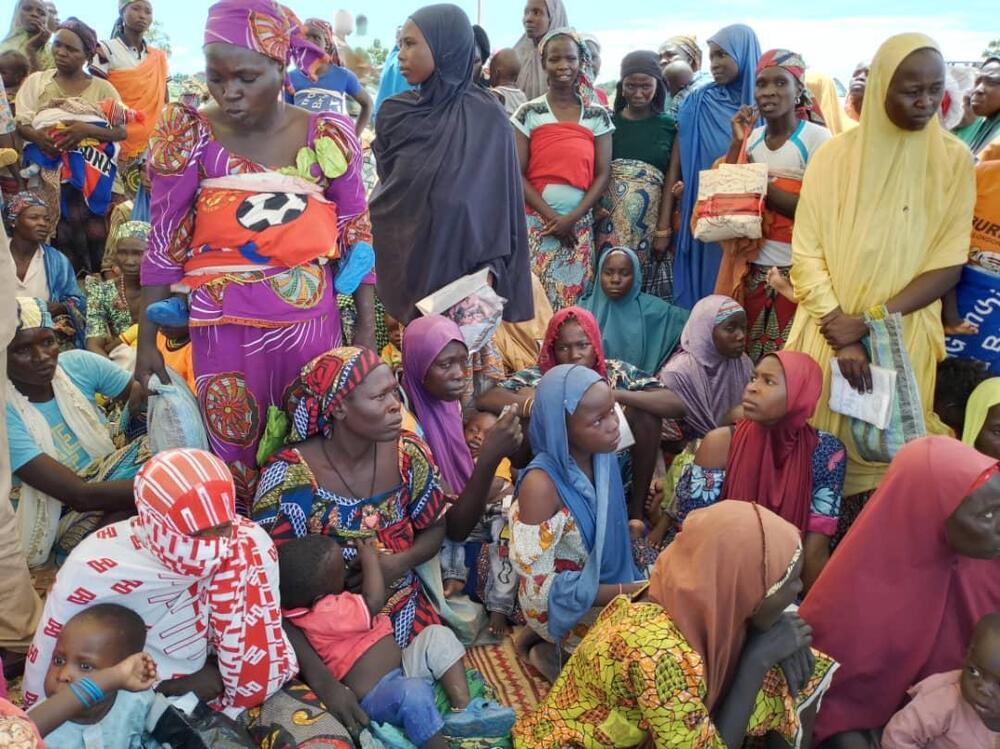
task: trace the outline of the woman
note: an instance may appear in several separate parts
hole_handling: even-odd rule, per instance
[[[753,365],[745,351],[747,319],[745,310],[732,298],[713,294],[697,303],[681,335],[681,351],[668,361],[659,375],[663,384],[683,401],[685,433],[691,438],[701,438],[718,426],[734,423],[735,409],[740,405],[742,394],[751,377]]]
[[[983,118],[974,133],[969,136],[969,147],[977,156],[988,146],[1000,141],[1000,57],[994,56],[984,61],[978,73],[970,99],[971,106],[976,115]]]
[[[529,101],[543,95],[548,88],[548,78],[538,51],[540,43],[550,30],[570,26],[563,0],[526,0],[522,20],[524,33],[514,47],[521,63],[520,72],[517,78],[517,86],[527,97]]]
[[[743,107],[732,119],[732,139],[726,159],[729,164],[738,163],[743,155],[749,162],[767,164],[768,174],[762,241],[735,240],[722,243],[724,255],[716,284],[716,293],[730,295],[746,307],[749,329],[747,352],[755,363],[763,356],[783,348],[795,314],[796,304],[777,291],[772,282],[781,283],[775,276],[789,277],[791,263],[794,220],[805,169],[814,152],[831,137],[804,83],[805,63],[797,53],[777,48],[763,54],[757,66],[754,93],[757,109]],[[757,110],[762,113],[766,124],[756,128]]]
[[[907,688],[930,675],[961,668],[974,626],[982,616],[997,609],[1000,593],[997,559],[1000,554],[1000,474],[996,461],[948,437],[928,437],[909,443],[897,455],[877,491],[806,598],[800,610],[803,618],[813,627],[815,645],[842,664],[816,722],[816,739],[820,742],[843,732],[879,730],[906,699]],[[831,747],[866,746],[838,736]],[[878,84],[878,57],[873,65],[873,84]]]
[[[768,510],[746,502],[726,501],[693,515],[674,542],[659,556],[646,590],[633,599],[616,596],[583,639],[542,705],[516,725],[514,738],[517,749],[546,749],[570,745],[593,747],[740,747],[746,738],[777,734],[790,746],[810,747],[810,722],[837,666],[821,653],[810,649],[810,630],[796,613],[784,613],[801,589],[801,543],[795,528]]]
[[[134,512],[131,478],[150,454],[146,438],[134,438],[129,442],[119,433],[116,441],[96,400],[98,393],[114,405],[128,402],[130,412],[136,413],[138,391],[128,373],[90,352],[74,350],[61,354],[46,303],[35,298],[18,298],[17,332],[6,351],[8,377],[6,418],[12,473],[16,477],[15,498],[22,546],[30,568],[46,564],[54,547],[60,559],[103,521],[116,520]]]
[[[336,258],[348,259],[356,247],[370,242],[360,170],[361,150],[350,121],[341,115],[308,113],[279,99],[289,60],[307,72],[324,54],[304,39],[301,22],[272,0],[222,0],[211,7],[204,36],[209,88],[215,102],[198,111],[172,104],[166,108],[151,139],[152,231],[141,274],[144,308],[169,297],[171,285],[181,283],[192,289],[189,302],[193,365],[212,450],[234,470],[241,512],[247,513],[257,478],[256,452],[269,406],[282,404],[284,389],[306,362],[340,341],[342,334],[335,296]],[[142,317],[135,375],[143,382],[153,373],[166,378],[157,344],[157,326]],[[355,293],[358,317],[355,341],[374,345],[372,277],[368,276]],[[284,207],[271,211],[263,201],[281,200]]]
[[[96,55],[90,63],[91,72],[107,79],[118,91],[127,106],[144,114],[144,121],[131,123],[128,127],[128,137],[122,142],[119,157],[119,170],[126,197],[133,200],[139,190],[146,152],[150,137],[166,101],[168,70],[167,55],[161,50],[151,46],[144,39],[153,22],[153,9],[150,0],[118,0],[119,16],[114,25],[110,39],[100,42]]]
[[[975,191],[973,167],[963,144],[942,130],[934,120],[943,95],[945,66],[934,40],[919,34],[902,34],[886,40],[873,60],[860,127],[832,140],[814,156],[806,173],[796,213],[791,280],[800,303],[785,348],[810,354],[824,372],[824,389],[812,425],[843,440],[848,452],[844,508],[846,523],[878,484],[888,465],[863,458],[852,435],[850,420],[829,410],[830,365],[834,358],[851,386],[862,392],[872,386],[866,340],[871,323],[895,312],[902,316],[902,342],[912,367],[927,429],[934,434],[948,431],[932,412],[937,362],[944,358],[944,340],[939,299],[956,284],[967,257]],[[923,93],[912,106],[904,102],[912,89]],[[906,417],[919,421],[918,405]]]
[[[844,104],[844,110],[848,119],[847,130],[853,129],[860,120],[869,77],[872,65],[866,60],[858,63],[853,70]]]
[[[18,0],[15,6],[9,33],[0,44],[0,53],[10,50],[19,52],[27,58],[29,65],[29,72],[36,72],[52,68],[55,65],[52,52],[48,46],[51,33],[47,25],[47,15],[46,3],[42,0]]]
[[[850,127],[846,124],[848,119],[839,98],[837,85],[831,77],[825,73],[813,70],[807,70],[805,74],[805,84],[811,93],[827,128],[833,136],[839,135],[855,125],[852,119]]]
[[[400,34],[400,65],[409,82],[420,88],[388,99],[378,113],[374,149],[380,183],[372,197],[372,223],[379,254],[394,260],[379,266],[378,294],[393,317],[406,324],[417,316],[416,302],[462,277],[488,267],[494,289],[507,300],[502,318],[515,323],[532,318],[528,247],[517,159],[505,114],[490,93],[472,82],[475,40],[468,18],[457,6],[443,4],[425,7],[409,17]]]
[[[594,607],[604,606],[620,593],[636,591],[642,576],[632,560],[624,494],[614,455],[620,434],[613,393],[600,374],[584,366],[575,364],[555,366],[539,383],[528,434],[535,457],[519,476],[515,499],[510,511],[510,557],[520,576],[519,602],[529,627],[549,645],[540,644],[532,650],[532,660],[550,680],[557,675],[561,649],[571,652],[596,614]]]
[[[742,399],[743,418],[733,427],[723,427],[709,432],[699,446],[692,463],[685,468],[676,489],[678,522],[683,523],[689,512],[716,503],[723,498],[755,501],[791,523],[802,533],[804,546],[803,587],[808,591],[830,557],[830,540],[837,528],[846,458],[843,444],[831,434],[818,431],[807,424],[814,413],[822,386],[822,374],[817,364],[804,354],[782,351],[764,357],[756,367]]]
[[[672,187],[677,175],[670,172],[671,158],[677,130],[675,119],[664,111],[667,90],[659,71],[658,57],[652,52],[631,52],[623,58],[614,104],[611,174],[608,188],[601,200],[599,211],[606,216],[597,221],[596,242],[599,253],[611,247],[627,247],[638,255],[645,280],[643,290],[668,302],[672,300],[672,258],[669,253],[673,207]],[[662,266],[666,273],[654,273]]]
[[[612,247],[602,254],[598,267],[598,278],[591,292],[581,300],[580,306],[592,312],[600,328],[604,351],[608,357],[626,362],[647,373],[657,373],[676,347],[688,317],[687,313],[655,296],[641,292],[643,278],[638,254],[627,247]]]
[[[46,303],[62,346],[66,348],[81,348],[82,333],[86,325],[86,304],[71,264],[64,254],[46,242],[49,233],[48,208],[44,200],[32,192],[21,192],[11,198],[5,208],[5,225],[12,233],[10,247],[15,266],[15,288],[17,297],[35,297]]]
[[[693,214],[698,195],[699,172],[712,166],[715,161],[725,154],[731,137],[731,120],[738,110],[753,103],[755,71],[760,55],[760,47],[755,33],[747,26],[739,24],[725,27],[708,40],[709,56],[714,83],[696,89],[684,101],[678,113],[679,155],[683,188],[680,211],[680,225],[675,245],[674,298],[677,305],[689,310],[701,299],[710,294],[715,287],[722,255],[718,244],[702,242],[694,238],[691,227]]]
[[[285,404],[291,427],[287,446],[270,457],[262,470],[260,486],[253,508],[253,517],[278,543],[310,534],[325,534],[343,545],[346,560],[356,560],[356,551],[348,545],[356,538],[374,538],[384,553],[380,557],[386,580],[392,590],[387,607],[400,646],[404,648],[423,627],[441,621],[415,569],[436,555],[444,539],[446,499],[429,447],[413,433],[402,431],[398,386],[390,369],[371,350],[347,347],[330,350],[307,364],[288,390]]]
[[[993,377],[980,384],[973,392],[968,402],[966,410],[964,430],[962,436],[962,441],[988,456],[1000,460],[1000,377]]]
[[[548,80],[548,92],[522,106],[512,118],[523,180],[532,268],[541,281],[555,310],[575,304],[590,283],[594,268],[593,208],[603,193],[610,175],[611,135],[614,129],[608,109],[593,103],[593,89],[587,74],[589,50],[573,29],[555,28],[545,35],[538,48]]]
[[[127,136],[126,126],[108,124],[104,126],[84,121],[75,121],[55,131],[49,128],[36,129],[33,125],[36,115],[61,103],[59,99],[81,100],[86,103],[83,108],[97,113],[96,104],[122,101],[119,94],[111,83],[86,73],[84,68],[93,57],[97,44],[96,34],[90,27],[75,18],[69,18],[60,27],[53,40],[54,68],[32,73],[20,88],[16,98],[18,133],[26,142],[25,153],[51,177],[43,177],[51,221],[50,231],[55,230],[56,244],[70,254],[77,270],[99,271],[107,232],[105,217],[117,171],[117,149],[103,144],[115,144]],[[86,179],[60,181],[59,172],[62,162],[52,160],[74,150],[82,155],[82,160],[96,167],[86,174]],[[32,155],[32,145],[37,151]]]

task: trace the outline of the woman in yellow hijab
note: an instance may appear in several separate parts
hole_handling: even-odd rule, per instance
[[[868,356],[861,340],[869,333],[864,314],[877,318],[899,312],[903,321],[903,341],[912,365],[928,432],[949,433],[932,411],[937,362],[945,357],[940,298],[956,284],[968,255],[975,186],[972,160],[965,145],[938,125],[937,114],[944,94],[945,64],[935,42],[925,35],[912,33],[891,37],[882,45],[872,63],[860,126],[829,141],[815,154],[806,173],[796,216],[791,277],[800,304],[785,348],[809,353],[824,368],[824,392],[812,424],[839,437],[847,446],[849,461],[844,494],[858,506],[878,484],[888,464],[861,459],[847,418],[829,410],[830,362],[836,357],[842,373],[857,390],[871,386]],[[853,515],[849,499],[842,512]]]
[[[857,126],[856,122],[848,117],[838,96],[836,85],[830,76],[819,71],[807,70],[805,77],[806,85],[819,105],[826,126],[834,136]]]
[[[982,453],[1000,460],[1000,377],[993,377],[982,382],[973,392],[967,404],[962,441]]]

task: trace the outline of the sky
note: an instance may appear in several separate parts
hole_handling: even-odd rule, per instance
[[[701,43],[724,25],[740,22],[750,24],[758,34],[762,48],[785,47],[803,54],[809,66],[847,80],[856,62],[870,58],[884,38],[903,31],[920,31],[935,37],[948,60],[977,60],[990,40],[1000,35],[994,0],[882,0],[841,0],[792,4],[760,0],[697,0],[687,3],[652,0],[565,0],[570,23],[580,31],[594,33],[602,41],[604,65],[599,81],[615,80],[619,61],[629,50],[655,49],[665,37],[679,33],[696,33]],[[312,15],[330,20],[337,9],[343,8],[368,17],[368,35],[351,37],[352,45],[367,47],[375,36],[391,47],[395,29],[414,10],[424,4],[419,0],[285,0],[303,19]],[[201,37],[209,3],[204,0],[152,0],[155,14],[172,40],[171,71],[190,73],[202,70]],[[521,34],[521,0],[453,0],[476,21],[479,7],[484,8],[482,23],[487,30],[494,50],[513,45]],[[62,19],[74,14],[94,27],[102,37],[108,34],[115,17],[113,0],[56,0]],[[794,18],[786,11],[794,7]]]

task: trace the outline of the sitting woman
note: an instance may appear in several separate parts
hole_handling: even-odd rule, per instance
[[[16,271],[15,287],[17,296],[37,298],[46,303],[62,349],[82,348],[86,304],[71,263],[64,254],[47,243],[49,232],[48,208],[42,197],[30,192],[19,192],[8,201],[4,216],[5,224],[12,234],[10,248]]]
[[[722,498],[755,501],[798,527],[804,538],[803,586],[808,591],[830,556],[830,540],[837,528],[846,459],[843,443],[831,434],[818,431],[808,425],[822,389],[822,375],[817,364],[805,355],[791,351],[765,356],[757,366],[743,396],[743,419],[736,425],[713,430],[702,441],[691,464],[686,467],[676,488],[678,521],[682,523],[690,511],[719,502]]]
[[[580,306],[592,312],[600,328],[605,353],[609,357],[624,361],[647,373],[657,373],[672,353],[679,342],[682,330],[689,316],[688,312],[672,305],[655,296],[642,292],[643,281],[640,260],[636,252],[626,247],[613,247],[602,254],[598,267],[598,279],[590,293],[581,300]]]
[[[969,399],[966,411],[964,430],[962,436],[962,441],[988,456],[1000,460],[1000,377],[993,377],[981,383],[973,392]]]
[[[752,503],[727,501],[694,514],[671,546],[659,556],[646,590],[632,599],[620,595],[601,613],[538,710],[518,722],[514,736],[516,749],[554,749],[568,745],[594,747],[741,747],[747,737],[780,736],[783,746],[809,747],[812,719],[837,665],[810,647],[810,629],[796,614],[785,611],[801,590],[802,549],[798,530],[771,512]]]
[[[683,414],[686,435],[693,439],[702,437],[719,426],[735,423],[744,389],[751,378],[753,366],[745,351],[747,324],[746,312],[736,301],[726,296],[712,295],[701,300],[694,307],[681,336],[681,351],[670,360],[660,373],[660,381],[683,401]]]
[[[627,362],[605,358],[600,331],[592,314],[581,307],[568,307],[557,313],[550,321],[536,366],[517,373],[497,387],[477,398],[477,409],[500,415],[506,406],[517,405],[524,418],[530,417],[536,394],[536,388],[543,375],[558,364],[579,364],[595,371],[604,378],[611,388],[617,405],[621,406],[635,443],[618,454],[621,476],[629,502],[629,517],[636,520],[642,517],[643,504],[652,481],[664,420],[677,418],[683,411],[683,404],[654,377],[646,375]]]
[[[620,433],[613,392],[601,375],[584,365],[568,364],[555,367],[540,380],[528,433],[535,456],[519,477],[515,502],[510,509],[511,559],[520,576],[519,601],[529,628],[543,640],[530,649],[529,660],[551,681],[558,675],[563,651],[572,652],[600,610],[617,595],[639,589],[642,576],[631,556],[624,492],[614,456]]]
[[[129,410],[134,413],[140,394],[129,373],[91,352],[77,350],[61,353],[45,302],[31,298],[18,298],[17,331],[6,352],[8,378],[6,414],[11,466],[16,482],[12,499],[16,502],[22,547],[30,567],[45,565],[54,546],[59,559],[99,525],[134,513],[132,477],[149,456],[148,440],[142,437],[127,443],[122,435],[113,441],[107,421],[95,402],[98,393],[114,403],[129,401]]]
[[[386,606],[399,645],[405,648],[424,627],[441,621],[415,568],[436,556],[444,540],[446,499],[429,447],[415,434],[401,430],[402,417],[397,382],[390,369],[372,350],[344,346],[326,353],[309,362],[286,392],[286,409],[291,425],[286,447],[270,457],[264,464],[252,516],[278,543],[310,534],[328,535],[341,544],[354,581],[361,570],[350,542],[357,538],[376,538],[383,574],[393,590]]]
[[[997,573],[1000,545],[1000,466],[997,461],[951,438],[936,436],[911,441],[897,453],[880,485],[802,604],[801,615],[813,628],[816,646],[843,664],[816,721],[816,739],[831,747],[867,747],[866,734],[879,731],[902,705],[911,686],[932,674],[963,668],[968,641],[978,620],[996,609],[1000,596],[1000,577]]]

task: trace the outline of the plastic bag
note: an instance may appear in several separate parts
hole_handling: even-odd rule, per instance
[[[162,384],[154,373],[150,378],[148,387],[150,392],[148,403],[147,431],[149,435],[151,451],[154,455],[166,450],[178,448],[194,448],[209,451],[209,443],[197,400],[182,376],[168,367],[167,371],[170,378],[170,384]]]
[[[452,320],[459,326],[470,354],[476,353],[489,343],[501,322],[504,306],[507,300],[497,294],[489,284],[489,268],[484,268],[476,272],[456,280],[416,303],[418,310],[425,316],[440,314]]]
[[[190,713],[185,712],[161,695],[157,695],[147,717],[147,729],[152,737],[161,744],[164,749],[257,749],[257,744],[244,727],[224,714],[213,710],[199,701]]]

